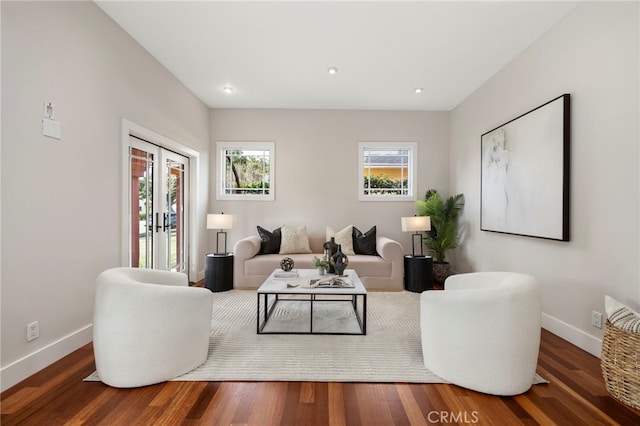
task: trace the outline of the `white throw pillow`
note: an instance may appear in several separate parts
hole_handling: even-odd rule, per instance
[[[640,333],[640,315],[627,306],[616,300],[606,295],[605,296],[605,309],[609,320],[614,327],[624,330],[636,333]]]
[[[335,243],[341,245],[341,249],[344,254],[348,256],[355,255],[353,247],[353,238],[352,234],[353,230],[353,225],[349,225],[338,232],[334,231],[332,227],[328,226],[326,228],[326,238],[328,242],[332,236],[335,238]]]
[[[311,253],[306,226],[300,226],[297,230],[286,225],[281,225],[281,245],[279,254],[290,254]]]

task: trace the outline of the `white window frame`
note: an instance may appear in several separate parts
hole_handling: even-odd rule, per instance
[[[234,141],[230,142],[226,141],[218,141],[216,144],[216,150],[218,169],[216,187],[216,200],[236,200],[273,201],[275,198],[275,142],[253,141]],[[269,151],[269,194],[225,194],[224,187],[226,168],[226,161],[225,152],[229,149],[258,150],[264,150]]]
[[[358,162],[358,201],[413,201],[417,200],[416,190],[417,184],[417,168],[418,148],[416,142],[360,142],[358,151],[359,155]],[[409,151],[408,172],[408,195],[384,194],[365,194],[363,171],[365,167],[364,158],[364,154],[367,149],[382,150],[394,150],[405,149]]]

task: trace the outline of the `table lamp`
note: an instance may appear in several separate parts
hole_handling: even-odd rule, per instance
[[[412,251],[413,257],[416,257],[415,250],[415,239],[417,235],[419,241],[420,247],[420,256],[424,257],[422,236],[421,232],[425,231],[429,231],[431,229],[429,216],[415,216],[411,217],[401,217],[402,229],[403,232],[415,232],[412,236]]]
[[[223,213],[218,214],[207,214],[207,229],[220,229],[216,235],[216,250],[215,254],[227,254],[227,233],[223,230],[228,229],[232,229],[233,225],[233,215],[226,215]],[[224,251],[219,251],[220,245],[220,238],[223,237],[224,241]]]

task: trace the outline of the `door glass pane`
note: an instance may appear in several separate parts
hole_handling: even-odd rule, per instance
[[[188,223],[186,219],[188,215],[188,158],[131,135],[129,153],[130,193],[130,251],[129,262],[132,267],[167,270],[182,272],[188,271]]]
[[[153,268],[153,239],[154,233],[153,226],[155,226],[153,204],[153,171],[154,161],[153,154],[131,147],[130,154],[131,198],[131,267]]]
[[[185,167],[184,164],[169,159],[166,161],[167,185],[166,191],[167,201],[167,208],[164,214],[164,224],[166,231],[167,245],[167,269],[180,272],[186,270],[185,251],[184,188]]]

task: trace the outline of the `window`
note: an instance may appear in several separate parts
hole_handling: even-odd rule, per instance
[[[245,200],[274,200],[275,143],[271,142],[217,142],[219,172],[217,190],[217,199],[222,200],[226,199]]]
[[[359,178],[359,201],[407,201],[416,200],[416,193],[415,189],[416,173],[415,159],[417,155],[417,143],[370,142],[361,142],[359,146],[359,169],[362,173]]]

